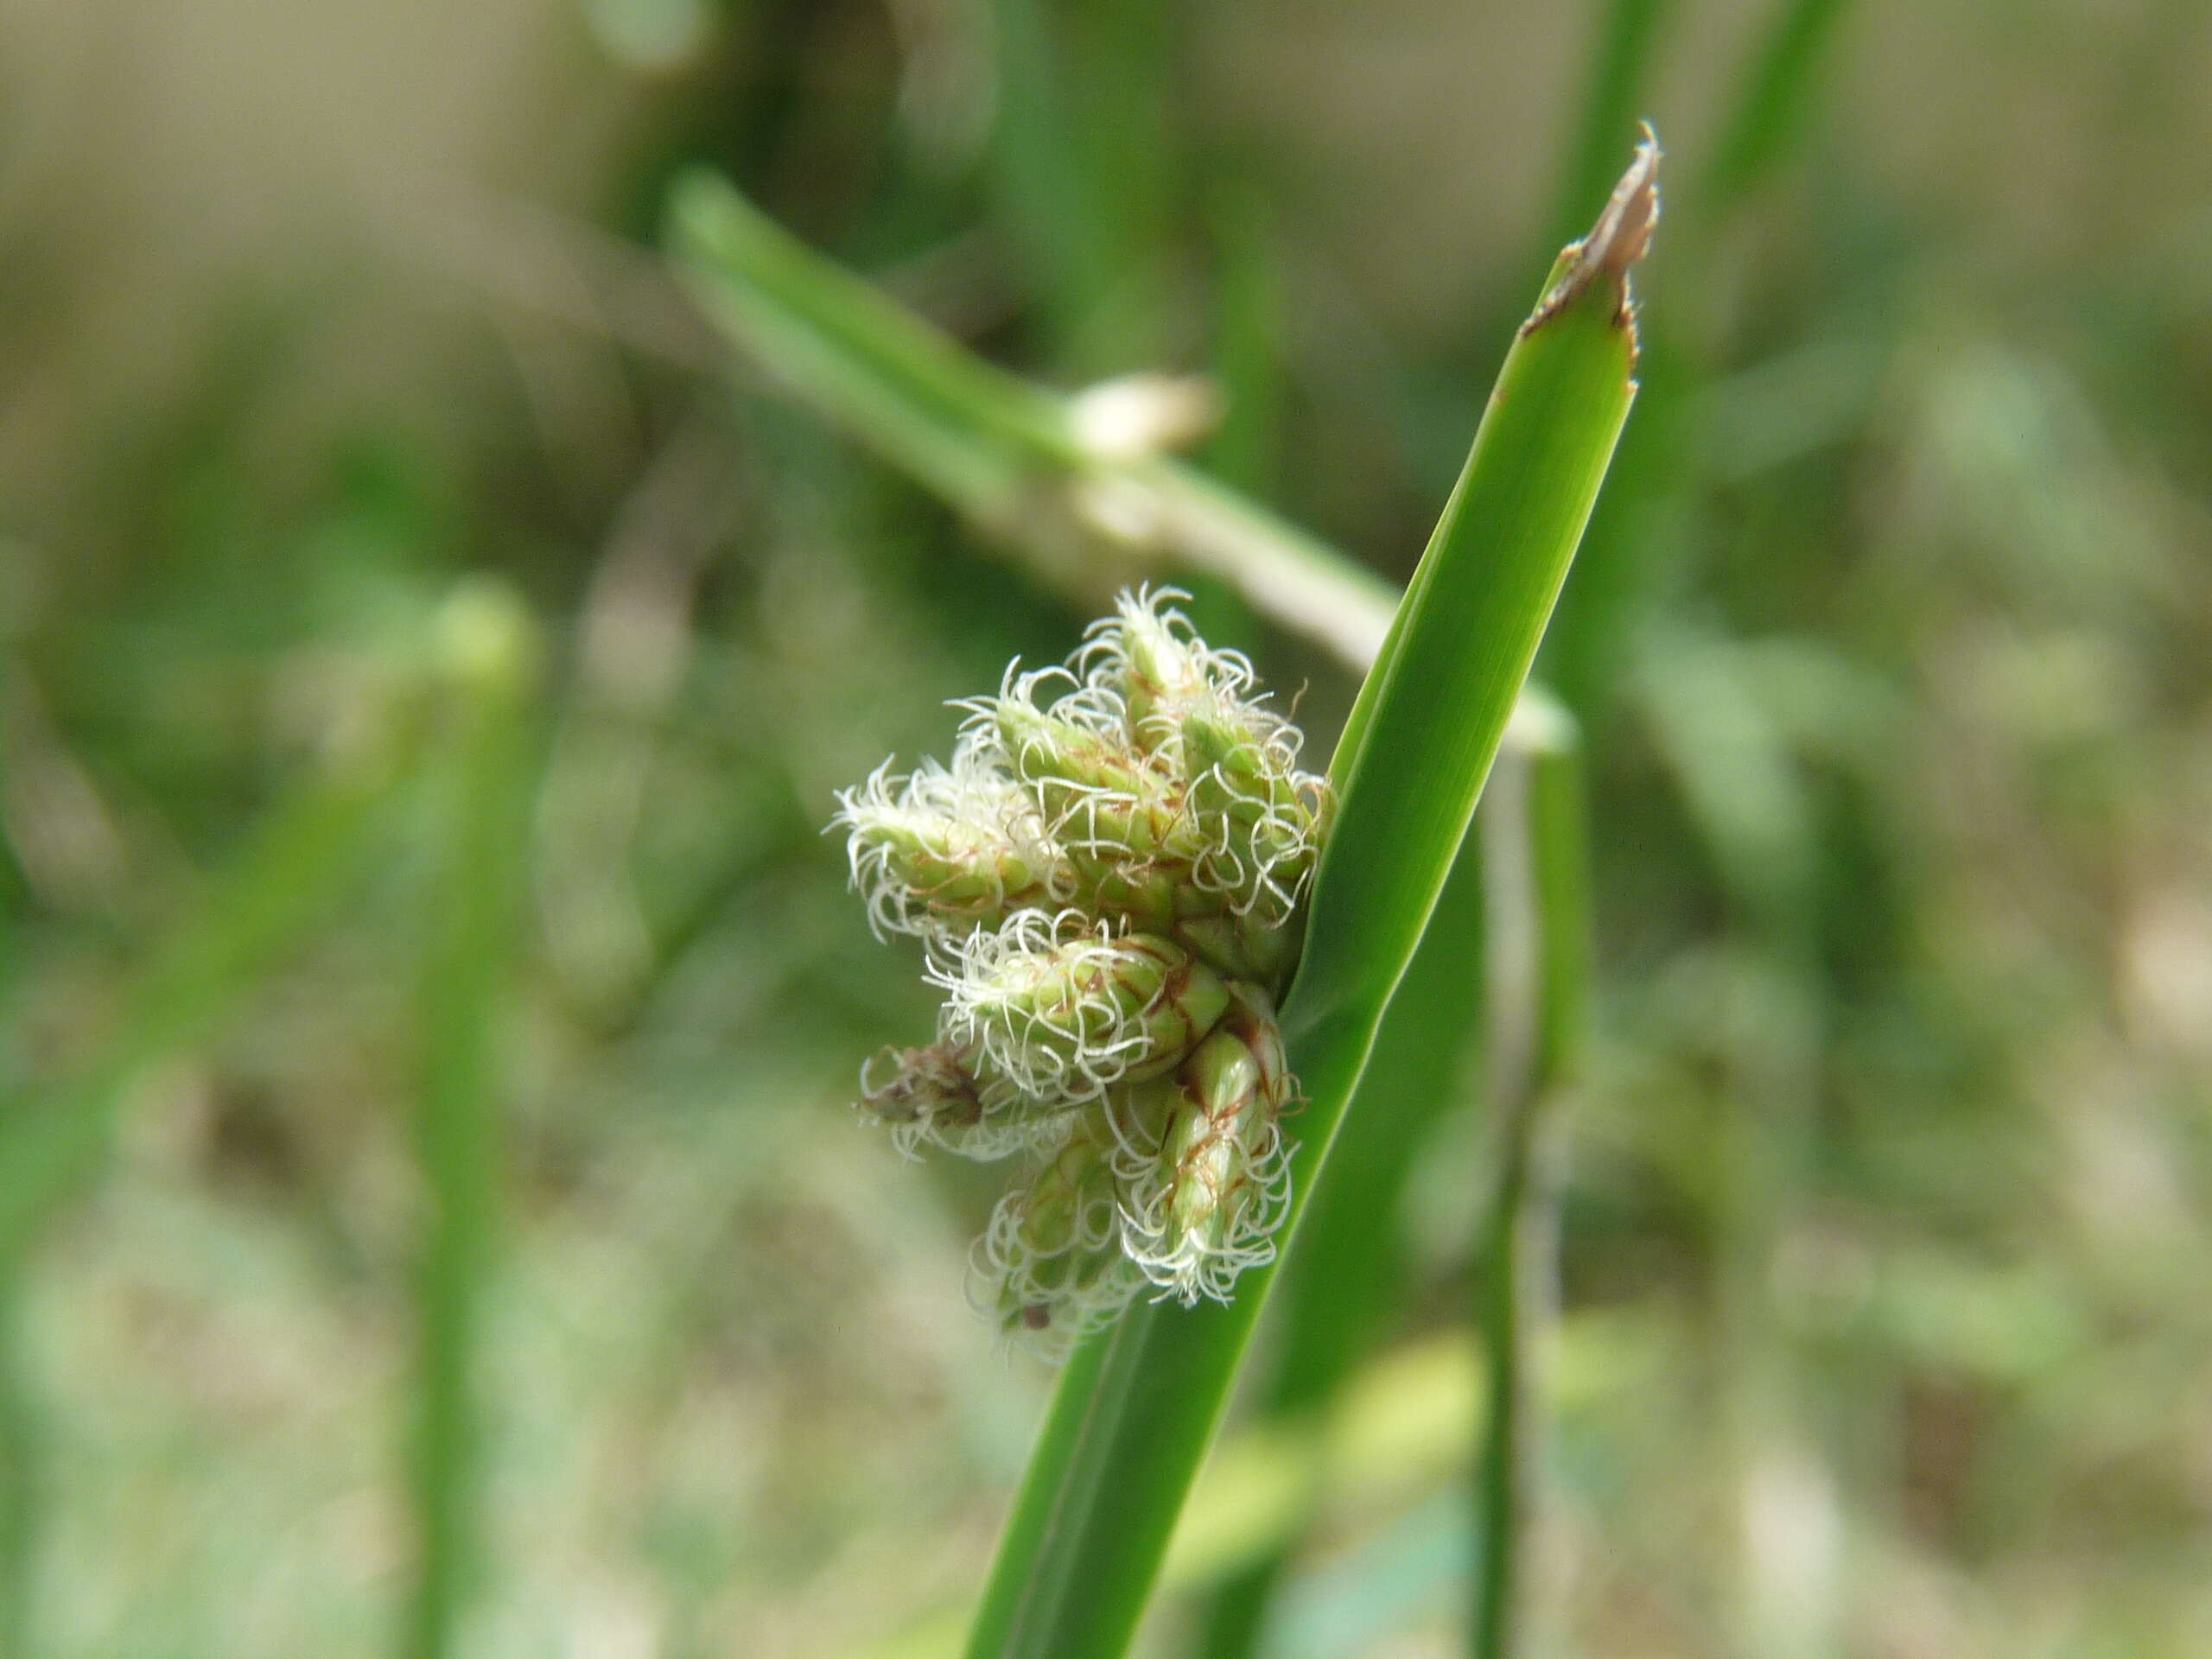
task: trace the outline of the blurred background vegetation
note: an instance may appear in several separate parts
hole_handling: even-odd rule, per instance
[[[1140,369],[1210,376],[1223,412],[1196,460],[1394,577],[1408,572],[1459,462],[1509,328],[1650,115],[1669,146],[1668,217],[1645,279],[1645,391],[1541,667],[1591,741],[1599,995],[1563,1148],[1560,1311],[1532,1654],[2103,1659],[2212,1648],[2212,15],[2193,0],[1628,0],[1578,6],[1051,0],[493,0],[474,6],[0,0],[0,1643],[35,1655],[931,1655],[957,1636],[1051,1380],[961,1306],[963,1252],[994,1192],[988,1172],[905,1166],[845,1109],[860,1058],[930,1020],[912,954],[874,945],[823,823],[834,787],[948,741],[947,698],[1065,650],[1126,557],[1047,569],[973,527],[727,355],[655,254],[667,180],[704,161],[795,231],[996,360],[1065,390]],[[1286,1550],[1255,1651],[1281,1657],[1461,1652],[1475,1392],[1466,1315],[1486,1153],[1481,1065],[1439,1094],[1378,1236],[1396,1300],[1344,1310],[1364,1358],[1327,1407],[1324,1446],[1233,1423],[1147,1637],[1157,1655],[1231,1651],[1215,1592]],[[1201,586],[1201,613],[1300,703],[1321,753],[1353,686],[1334,658]]]

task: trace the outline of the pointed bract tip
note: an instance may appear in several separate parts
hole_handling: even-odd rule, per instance
[[[1618,323],[1633,333],[1633,308],[1630,299],[1629,272],[1646,254],[1662,208],[1656,177],[1662,154],[1649,121],[1641,124],[1641,136],[1632,157],[1589,234],[1563,251],[1567,271],[1545,296],[1519,332],[1526,336],[1578,300],[1602,278],[1608,280],[1617,298]]]

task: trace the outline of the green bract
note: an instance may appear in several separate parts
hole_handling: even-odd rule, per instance
[[[1177,593],[1126,593],[1065,667],[1007,675],[998,695],[974,700],[952,760],[899,778],[887,766],[839,798],[853,877],[878,931],[918,936],[929,951],[928,979],[946,991],[936,1044],[884,1052],[864,1071],[862,1109],[910,1156],[929,1145],[972,1159],[1029,1158],[977,1243],[973,1300],[1007,1332],[1054,1353],[1110,1318],[1149,1284],[1163,1297],[1227,1300],[1243,1269],[1271,1262],[1288,1193],[1289,1144],[1280,1121],[1294,1092],[1274,1014],[1330,811],[1328,785],[1297,767],[1300,734],[1266,707],[1248,661],[1207,646],[1171,603]]]

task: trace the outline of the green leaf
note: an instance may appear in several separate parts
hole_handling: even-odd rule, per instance
[[[1324,1166],[1390,1000],[1433,912],[1563,580],[1634,394],[1635,331],[1626,280],[1656,218],[1656,149],[1643,146],[1590,237],[1567,251],[1507,357],[1465,469],[1360,696],[1332,769],[1343,804],[1314,889],[1306,957],[1282,1014],[1292,1063],[1305,1090],[1292,1226]],[[1107,1659],[1123,1653],[1141,1617],[1178,1511],[1217,1424],[1273,1272],[1257,1270],[1228,1306],[1142,1305],[1083,1344],[1065,1374],[1015,1507],[969,1641],[970,1659]]]

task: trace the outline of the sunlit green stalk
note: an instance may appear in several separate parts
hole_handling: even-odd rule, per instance
[[[525,836],[534,641],[518,601],[503,588],[467,588],[447,602],[441,629],[454,690],[450,731],[436,770],[435,855],[420,987],[423,1083],[416,1122],[416,1145],[431,1213],[417,1283],[419,1364],[410,1473],[420,1552],[404,1644],[413,1659],[433,1659],[449,1651],[480,1550],[479,1417],[472,1384],[480,1309],[492,1271],[498,1203],[499,1076],[495,1049],[499,999],[514,957]]]

